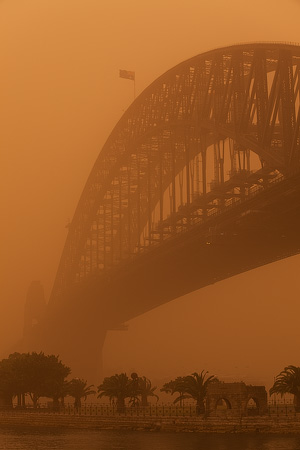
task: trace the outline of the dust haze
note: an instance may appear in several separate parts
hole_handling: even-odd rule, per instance
[[[138,94],[160,75],[178,63],[207,50],[240,42],[263,41],[300,42],[299,23],[299,1],[281,2],[255,0],[251,2],[187,0],[183,2],[171,0],[133,1],[59,0],[2,0],[0,4],[0,53],[1,63],[0,79],[1,231],[1,282],[0,350],[5,356],[21,336],[26,292],[32,280],[41,280],[49,297],[67,232],[66,226],[71,219],[88,175],[101,148],[117,121],[133,100],[132,83],[118,77],[119,69],[135,70]],[[274,376],[287,364],[300,365],[298,346],[300,335],[298,323],[299,311],[299,257],[297,256],[232,278],[178,299],[130,322],[128,332],[112,332],[108,334],[104,350],[105,373],[134,370],[150,377],[161,378],[180,375],[204,368],[226,380],[233,379],[271,384]]]

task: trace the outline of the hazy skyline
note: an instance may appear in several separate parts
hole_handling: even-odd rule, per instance
[[[26,292],[32,280],[41,280],[48,300],[67,232],[66,224],[71,220],[85,182],[101,148],[117,121],[132,101],[133,91],[132,82],[119,78],[119,69],[135,70],[138,94],[161,74],[181,61],[207,50],[239,42],[266,41],[300,42],[299,25],[299,2],[262,2],[214,1],[206,2],[188,0],[184,3],[170,0],[145,2],[130,1],[28,0],[0,1],[0,53],[2,64],[0,76],[0,135],[2,223],[1,230],[2,267],[1,286],[2,312],[0,320],[1,351],[21,335],[23,323],[23,311]],[[230,377],[272,377],[286,364],[300,364],[297,351],[300,335],[298,328],[298,268],[299,256],[227,280],[177,300],[129,323],[129,332],[109,333],[104,352],[106,370],[132,370],[163,376],[205,368]],[[162,351],[154,356],[158,345]],[[187,341],[192,349],[186,351]]]

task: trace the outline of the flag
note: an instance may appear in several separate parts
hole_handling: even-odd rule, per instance
[[[129,79],[134,81],[135,79],[135,73],[134,71],[120,70],[119,71],[119,76],[122,78]]]

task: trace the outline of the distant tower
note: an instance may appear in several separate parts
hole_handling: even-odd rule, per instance
[[[23,334],[25,338],[37,323],[39,323],[43,316],[46,308],[46,304],[45,299],[43,286],[41,285],[40,281],[32,281],[32,282],[27,292],[25,307],[24,322],[24,330]]]

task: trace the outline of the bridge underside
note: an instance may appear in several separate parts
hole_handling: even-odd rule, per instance
[[[204,225],[195,227],[136,260],[114,271],[108,272],[104,275],[92,277],[68,292],[63,299],[59,311],[54,308],[50,310],[46,320],[36,331],[41,337],[34,335],[34,340],[44,350],[57,353],[72,367],[74,375],[84,376],[95,381],[95,373],[101,374],[101,355],[106,333],[124,322],[167,302],[208,285],[277,260],[300,253],[300,178],[296,177],[279,183],[270,189],[217,217],[212,219]]]

